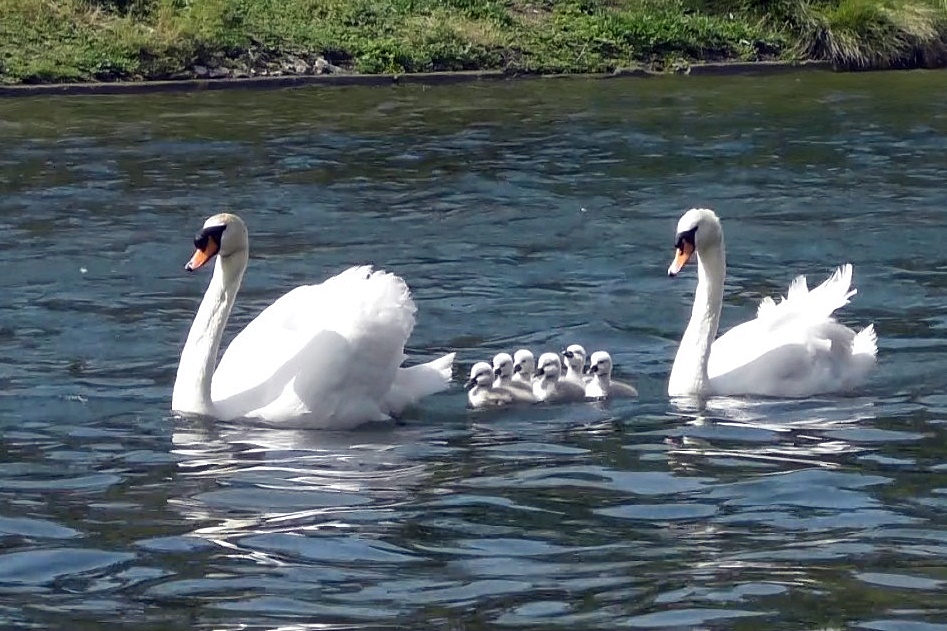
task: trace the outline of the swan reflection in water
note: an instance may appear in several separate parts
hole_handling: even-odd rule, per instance
[[[359,522],[380,520],[414,495],[429,477],[428,466],[417,458],[418,441],[413,428],[365,427],[356,433],[278,428],[241,421],[227,423],[203,417],[175,417],[171,452],[178,458],[177,471],[190,490],[169,501],[190,521],[203,523],[189,534],[232,548],[239,538],[252,534],[317,530],[330,527],[337,531],[356,527]]]
[[[870,450],[863,444],[857,444],[831,433],[866,426],[876,415],[876,405],[870,398],[840,398],[810,399],[804,402],[773,399],[675,397],[671,399],[671,409],[681,417],[681,425],[668,436],[668,457],[673,465],[694,469],[694,458],[741,461],[754,460],[765,466],[815,466],[833,469],[842,467],[841,459]]]

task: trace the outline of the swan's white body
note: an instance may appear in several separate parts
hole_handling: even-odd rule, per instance
[[[787,296],[778,303],[769,298],[763,300],[754,319],[734,327],[715,340],[721,311],[726,262],[722,227],[715,214],[708,209],[691,209],[681,219],[678,226],[678,253],[668,275],[676,275],[694,251],[697,255],[698,281],[691,318],[681,340],[669,380],[669,396],[716,395],[752,395],[778,397],[804,397],[820,394],[849,391],[863,383],[876,363],[876,337],[872,324],[857,333],[833,319],[833,312],[845,305],[856,291],[851,289],[852,265],[844,264],[824,283],[809,291],[804,275],[797,277],[790,286]]]
[[[536,400],[555,403],[581,401],[585,399],[585,390],[583,386],[560,378],[561,370],[560,357],[554,353],[543,353],[539,359],[537,369],[537,378],[533,384],[533,394]]]
[[[527,349],[518,349],[513,356],[514,361],[512,381],[517,384],[525,386],[531,391],[534,380],[535,364],[535,359],[533,353]]]
[[[583,372],[587,355],[585,348],[578,344],[572,344],[562,353],[563,359],[566,366],[566,374],[561,377],[561,379],[572,382],[584,388],[589,379]]]
[[[511,390],[518,401],[524,402],[526,401],[531,402],[535,400],[532,394],[532,387],[520,381],[513,381],[514,371],[514,362],[512,357],[507,353],[499,353],[493,357],[493,367],[495,378],[492,386]]]
[[[454,353],[425,364],[402,369],[404,346],[414,327],[416,307],[402,278],[366,266],[350,268],[320,284],[296,287],[265,309],[235,337],[214,369],[220,342],[248,261],[248,240],[244,223],[235,215],[223,214],[209,218],[195,242],[199,248],[187,269],[196,269],[219,251],[213,275],[191,327],[180,360],[172,400],[172,409],[179,413],[205,415],[221,419],[254,418],[273,423],[291,423],[306,427],[346,429],[374,420],[386,420],[423,397],[445,389],[449,384]],[[204,252],[197,240],[207,244],[207,235],[217,236]]]
[[[629,384],[611,379],[611,374],[613,366],[610,355],[604,351],[595,351],[590,358],[590,369],[591,379],[585,386],[585,394],[587,398],[599,399],[606,398],[628,398],[637,397],[638,393],[635,387]]]
[[[532,402],[531,395],[528,400],[523,398],[523,394],[519,394],[511,389],[494,385],[494,368],[486,362],[477,362],[471,367],[470,378],[467,384],[468,392],[468,405],[472,408],[492,408],[504,406],[519,402]]]

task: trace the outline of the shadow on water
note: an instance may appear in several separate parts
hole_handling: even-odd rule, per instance
[[[414,88],[21,100],[5,104],[0,152],[0,397],[0,619],[4,628],[251,629],[596,629],[945,629],[947,548],[944,257],[931,242],[944,226],[947,80],[938,72],[621,82],[542,82]],[[180,347],[208,277],[182,274],[194,231],[207,215],[226,208],[241,213],[251,228],[251,261],[226,339],[286,289],[368,261],[406,277],[420,308],[408,353],[420,361],[458,350],[457,377],[502,349],[560,350],[573,341],[611,351],[618,375],[640,388],[639,400],[469,412],[459,386],[428,399],[401,423],[344,433],[304,431],[171,417],[167,410]],[[782,293],[797,272],[818,279],[844,260],[852,261],[859,293],[839,315],[847,325],[876,324],[882,360],[874,377],[858,396],[792,401],[715,398],[699,403],[667,399],[665,379],[693,297],[694,274],[665,277],[679,211],[694,204],[716,207],[725,221],[729,261],[721,328],[752,317],[761,298]]]

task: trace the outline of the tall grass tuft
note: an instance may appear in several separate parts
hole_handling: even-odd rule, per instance
[[[687,0],[693,9],[716,14],[739,15],[754,15],[758,20],[789,32],[798,56],[805,58],[830,61],[841,70],[943,66],[947,61],[947,0]]]

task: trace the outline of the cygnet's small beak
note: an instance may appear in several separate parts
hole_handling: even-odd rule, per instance
[[[470,378],[465,385],[465,389],[469,389],[473,388],[476,384],[477,382],[476,378]]]
[[[544,376],[544,368],[540,367],[535,373],[536,377],[540,377]]]
[[[502,371],[500,367],[494,369],[494,376],[498,377],[500,376]]]
[[[561,353],[564,357],[571,359],[574,355],[575,354],[571,351],[566,350]]]
[[[589,368],[589,373],[592,374],[597,374],[598,372],[598,364],[591,366],[590,370]]]
[[[514,374],[518,373],[522,371],[522,367],[521,364],[515,364],[513,368],[513,372]]]

